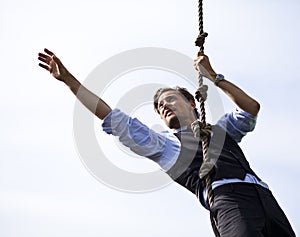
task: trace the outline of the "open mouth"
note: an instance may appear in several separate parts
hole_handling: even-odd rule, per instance
[[[169,113],[168,111],[166,115],[168,116],[173,114],[172,110],[171,112],[170,110]]]
[[[165,113],[165,117],[167,117],[174,114],[175,113],[171,110],[167,110]]]

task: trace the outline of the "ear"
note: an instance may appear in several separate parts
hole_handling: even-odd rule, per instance
[[[196,108],[196,104],[195,101],[190,100],[190,104],[194,110]]]

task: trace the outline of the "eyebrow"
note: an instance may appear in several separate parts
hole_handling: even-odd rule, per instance
[[[163,97],[163,99],[159,99],[158,102],[159,105],[161,101],[164,100],[171,98],[177,97],[176,94],[173,94]]]

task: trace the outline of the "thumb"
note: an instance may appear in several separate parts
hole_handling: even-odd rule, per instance
[[[54,54],[51,56],[53,60],[59,67],[63,67],[63,65],[59,58],[55,55]]]

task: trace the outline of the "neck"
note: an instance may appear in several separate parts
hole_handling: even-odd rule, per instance
[[[188,121],[181,121],[183,122],[179,123],[180,122],[176,123],[176,125],[174,124],[176,126],[171,127],[169,127],[175,131],[177,131],[183,128],[190,128],[191,130],[191,124],[196,120],[198,119],[196,118],[192,118],[190,119],[186,120]]]

